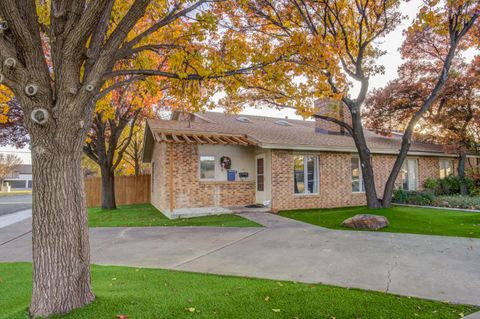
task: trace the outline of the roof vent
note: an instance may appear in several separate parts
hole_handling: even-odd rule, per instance
[[[238,121],[244,123],[251,123],[251,120],[249,118],[242,116],[235,119]]]
[[[276,123],[275,124],[283,126],[291,126],[291,123],[286,120],[278,120],[274,122]]]

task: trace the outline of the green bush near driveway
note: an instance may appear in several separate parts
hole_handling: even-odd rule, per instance
[[[476,238],[480,238],[480,213],[476,213],[448,210],[411,207],[396,207],[385,209],[372,210],[365,207],[350,207],[330,209],[298,210],[280,212],[280,215],[323,227],[334,229],[353,230],[340,225],[344,220],[358,214],[372,214],[386,216],[390,223],[388,227],[378,230],[384,232],[421,234],[430,235],[452,236]]]
[[[89,227],[139,227],[162,226],[201,226],[224,227],[262,227],[251,221],[236,215],[225,215],[198,217],[185,219],[178,219],[170,220],[154,207],[149,204],[134,205],[120,206],[114,210],[103,210],[99,208],[91,208],[88,210],[89,216]]]
[[[350,319],[354,318],[371,319],[401,319],[410,318],[447,319],[460,318],[480,309],[474,306],[458,305],[398,296],[384,293],[342,288],[316,284],[306,284],[237,277],[210,275],[155,269],[144,269],[124,267],[100,266],[92,265],[92,283],[96,299],[92,304],[63,316],[55,316],[50,318],[79,319],[91,318],[106,319],[126,315],[130,319],[144,318],[179,319],[187,318],[206,319],[270,319],[289,318],[314,319],[323,318]],[[31,263],[0,263],[0,319],[28,319],[27,308],[30,300],[31,288]]]

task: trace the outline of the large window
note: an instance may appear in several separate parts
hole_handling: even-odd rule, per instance
[[[352,192],[356,193],[359,192],[363,192],[365,191],[362,172],[361,168],[360,159],[361,158],[356,157],[352,157],[351,162],[351,166],[352,186]]]
[[[200,156],[200,179],[214,179],[215,177],[215,157],[213,156]]]
[[[294,157],[294,194],[318,194],[318,157],[310,155],[300,155]]]
[[[418,163],[416,159],[406,159],[402,167],[401,173],[402,183],[402,187],[404,190],[408,190],[413,191],[417,190],[418,178]]]
[[[440,174],[440,178],[442,179],[453,174],[453,160],[447,159],[449,160],[440,160],[439,162]]]

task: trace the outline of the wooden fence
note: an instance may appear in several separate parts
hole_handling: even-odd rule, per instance
[[[115,185],[116,205],[124,205],[137,204],[150,203],[151,188],[150,175],[142,175],[138,176],[115,176]],[[88,207],[101,207],[101,196],[102,190],[100,177],[90,177],[85,179],[85,187]]]

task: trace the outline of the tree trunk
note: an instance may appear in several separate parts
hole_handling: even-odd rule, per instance
[[[353,133],[353,138],[359,154],[364,185],[368,209],[377,209],[381,208],[381,204],[378,198],[376,190],[374,173],[371,158],[371,154],[366,141],[361,120],[361,117],[358,111],[351,113]],[[358,100],[356,104],[349,105],[350,110],[359,110],[361,105]],[[364,84],[363,90],[366,90],[367,85]]]
[[[407,130],[402,138],[402,146],[390,173],[389,177],[386,182],[383,196],[382,201],[382,206],[385,208],[389,208],[392,206],[393,190],[394,192],[395,182],[399,174],[405,160],[408,154],[410,148],[413,131],[413,125],[411,130]]]
[[[90,280],[90,264],[89,239],[85,193],[81,164],[83,140],[76,133],[68,132],[65,128],[65,133],[54,139],[49,136],[32,135],[32,166],[34,177],[32,216],[33,274],[33,283],[32,298],[29,312],[32,317],[45,317],[69,312],[92,302],[95,297],[91,289]]]
[[[102,167],[101,171],[102,179],[102,209],[116,209],[115,188],[115,177],[113,172],[107,167]]]
[[[140,174],[140,164],[141,166],[139,159],[137,158],[135,158],[135,168],[134,166],[135,172],[135,176],[139,176]]]
[[[467,159],[467,155],[465,151],[466,150],[460,150],[459,162],[458,167],[458,175],[460,182],[460,194],[463,196],[468,196],[468,189],[465,177],[465,167]]]
[[[367,161],[360,163],[363,165],[362,170],[363,177],[368,209],[376,209],[381,208],[380,202],[379,202],[376,190],[374,179],[374,174],[372,165],[370,160],[365,160]]]

